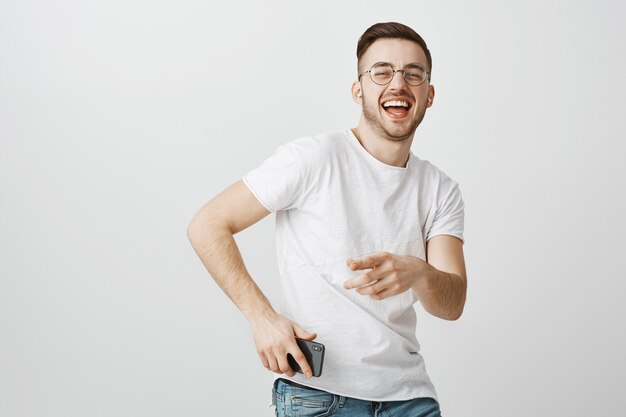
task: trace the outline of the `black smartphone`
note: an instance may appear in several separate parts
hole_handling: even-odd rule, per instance
[[[296,341],[300,349],[304,355],[312,371],[314,377],[318,377],[321,376],[324,357],[325,349],[323,344],[298,338],[296,336]],[[288,363],[295,372],[303,373],[300,367],[291,354],[288,354]]]

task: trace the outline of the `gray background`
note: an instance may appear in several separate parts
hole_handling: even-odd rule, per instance
[[[355,49],[358,36],[374,22],[396,20],[412,26],[425,38],[433,54],[436,97],[416,135],[412,152],[434,163],[460,184],[466,206],[466,257],[469,284],[467,303],[462,319],[451,323],[431,316],[418,305],[418,337],[445,416],[624,416],[624,335],[626,172],[624,166],[625,6],[619,1],[431,2],[224,2],[218,5],[202,1],[1,1],[0,13],[0,416],[268,416],[272,374],[263,368],[255,352],[248,323],[208,275],[186,239],[186,225],[200,206],[271,154],[279,144],[298,137],[357,125],[360,109],[349,99],[350,85],[355,77]],[[235,237],[251,274],[274,303],[279,295],[272,215]]]

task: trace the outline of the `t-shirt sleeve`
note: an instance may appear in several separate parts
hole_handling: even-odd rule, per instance
[[[289,142],[278,147],[273,155],[264,160],[258,167],[251,170],[242,177],[243,181],[260,203],[271,212],[296,208],[301,200],[303,185],[303,165],[295,149]]]
[[[464,204],[461,192],[457,183],[452,180],[443,174],[436,199],[436,209],[433,221],[429,229],[426,234],[426,241],[437,235],[451,235],[459,238],[464,244]]]

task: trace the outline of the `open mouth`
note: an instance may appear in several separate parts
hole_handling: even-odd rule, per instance
[[[399,100],[389,100],[382,103],[383,110],[392,118],[401,118],[407,116],[412,105],[409,101],[403,100]]]

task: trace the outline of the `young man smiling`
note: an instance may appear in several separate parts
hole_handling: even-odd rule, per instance
[[[423,39],[409,27],[398,23],[379,23],[367,29],[357,44],[358,79],[352,85],[352,99],[362,107],[362,115],[356,128],[295,139],[280,146],[274,154],[203,206],[188,226],[188,237],[210,274],[248,319],[262,365],[275,373],[273,397],[277,415],[390,416],[440,416],[436,391],[427,373],[416,335],[416,313],[413,306],[419,300],[426,312],[449,321],[461,317],[466,295],[466,276],[463,251],[464,205],[458,184],[433,165],[410,152],[415,132],[433,102],[435,91],[430,82],[432,67],[431,55]],[[280,314],[273,308],[247,272],[233,236],[272,212],[276,213],[277,254],[283,292]],[[294,337],[318,341],[327,347],[322,376],[311,378],[311,371]],[[291,353],[305,374],[294,373],[286,359]]]

